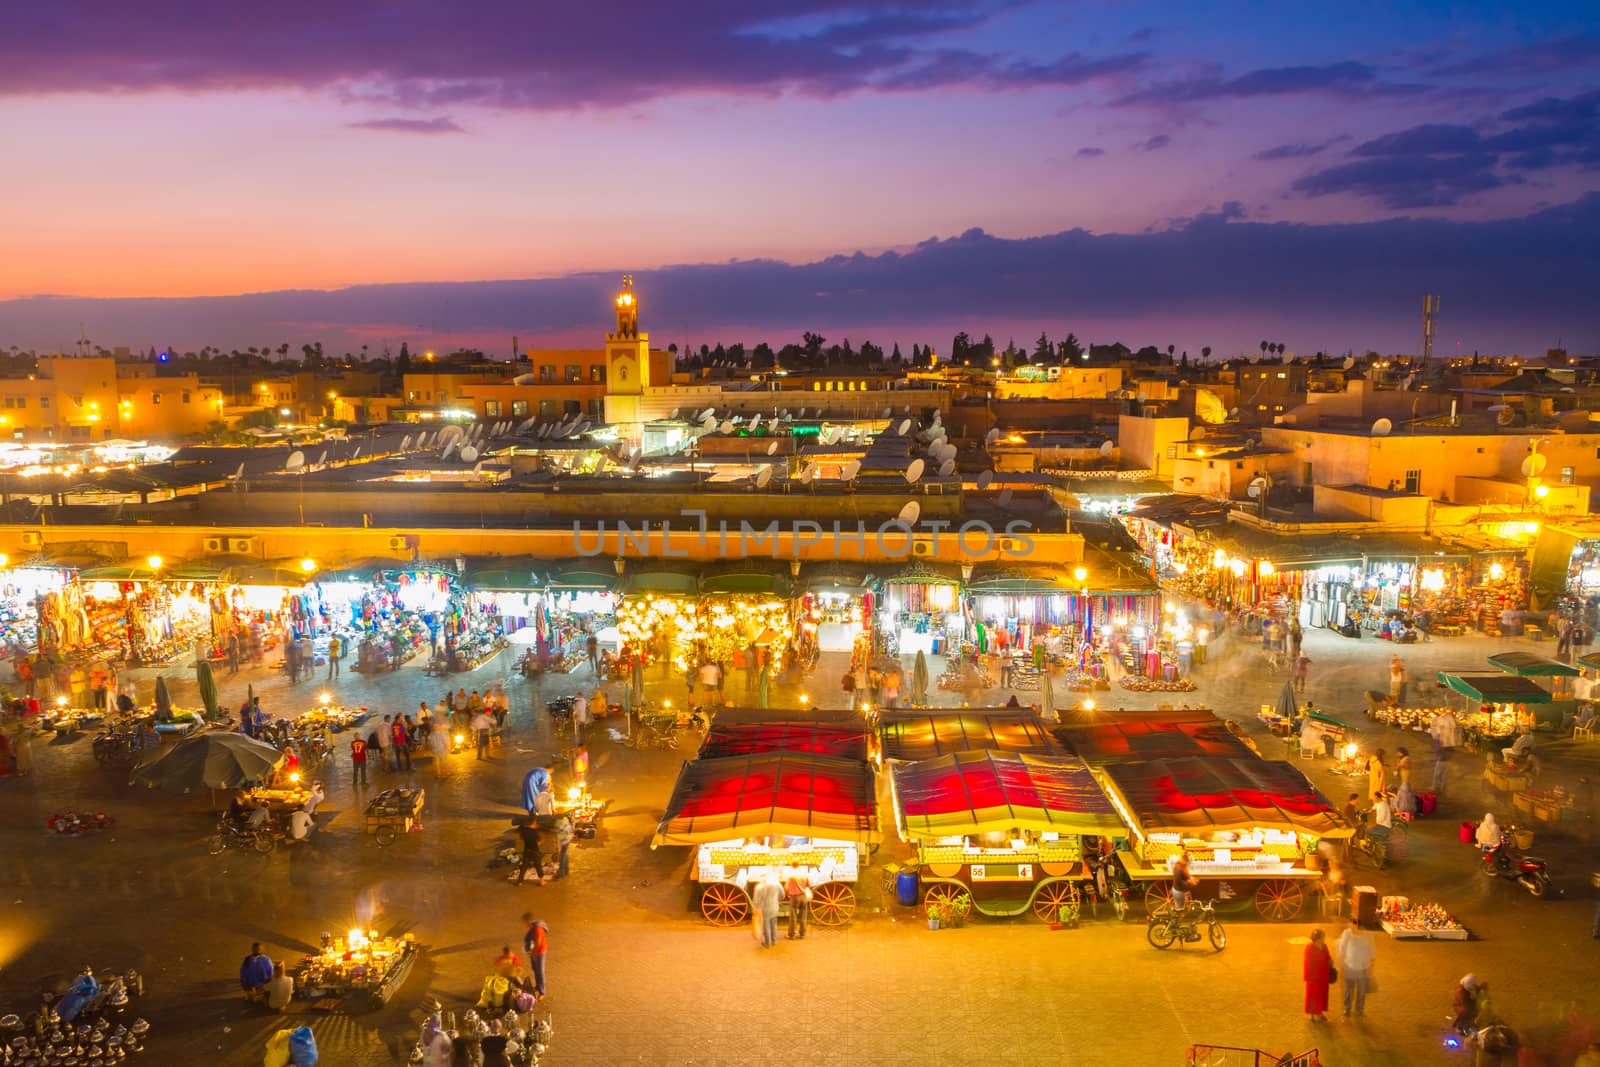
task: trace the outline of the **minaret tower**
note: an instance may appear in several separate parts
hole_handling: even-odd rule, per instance
[[[646,388],[651,387],[648,334],[639,331],[639,306],[631,274],[623,276],[621,289],[615,297],[616,330],[606,336],[606,378],[605,417],[607,422],[616,426],[621,437],[638,441],[642,432],[641,401]]]

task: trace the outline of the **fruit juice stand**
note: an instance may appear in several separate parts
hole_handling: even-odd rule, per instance
[[[780,752],[806,753],[865,761],[868,753],[868,732],[864,725],[816,721],[726,722],[719,716],[710,727],[698,753],[699,760]]]
[[[986,751],[1048,755],[1062,755],[1062,750],[1043,725],[1037,713],[1031,711],[965,709],[946,713],[910,712],[900,713],[888,711],[879,714],[873,737],[873,757],[881,765],[885,760],[922,761],[959,752]]]
[[[1052,924],[1075,914],[1081,898],[1080,883],[1092,882],[1092,872],[1085,860],[1086,838],[1122,838],[1128,832],[1083,760],[1071,756],[977,751],[964,751],[912,763],[894,762],[890,777],[896,823],[901,838],[915,844],[924,905],[964,914],[969,906],[986,915],[1013,916],[1031,909],[1041,920]]]
[[[856,907],[855,885],[864,858],[881,839],[877,817],[876,780],[871,764],[858,759],[777,750],[685,761],[651,846],[693,846],[691,877],[699,886],[699,907],[704,919],[716,926],[737,926],[750,916],[750,889],[770,874],[781,878],[790,868],[802,868],[812,889],[809,917],[821,926],[839,926],[851,921]]]
[[[383,1007],[404,984],[420,955],[420,948],[411,932],[397,938],[380,936],[377,932],[352,929],[341,939],[324,932],[320,951],[304,957],[294,974],[294,996],[322,1010],[367,1011]]]
[[[1224,722],[1204,708],[1163,711],[1112,712],[1096,711],[1063,713],[1063,722],[1049,731],[1053,737],[1092,768],[1125,761],[1173,759],[1203,756],[1221,756],[1240,759],[1253,759],[1253,753],[1241,739],[1229,732]]]
[[[1116,855],[1136,890],[1142,886],[1147,911],[1170,897],[1172,867],[1180,853],[1187,857],[1192,875],[1198,880],[1197,899],[1253,906],[1260,918],[1285,922],[1301,914],[1307,887],[1321,878],[1321,871],[1307,864],[1321,839],[1347,840],[1352,834],[1326,798],[1288,761],[1207,757],[1106,764],[1095,771],[1112,803],[1132,831],[1128,847]]]
[[[1549,692],[1526,677],[1506,674],[1466,674],[1441,671],[1436,675],[1438,684],[1464,697],[1467,708],[1459,717],[1469,748],[1492,747],[1510,738],[1522,726],[1533,728],[1536,719],[1529,705],[1547,705],[1553,702]]]

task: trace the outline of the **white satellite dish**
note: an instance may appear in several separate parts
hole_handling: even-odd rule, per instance
[[[993,446],[999,438],[999,430],[996,428],[991,428],[987,433],[985,437],[985,446]]]
[[[1102,457],[1109,457],[1114,450],[1114,442],[1108,439],[1102,442],[1099,451]]]
[[[713,418],[715,411],[714,407],[709,407],[703,410],[698,417],[698,421],[703,422],[708,419]]]
[[[668,417],[669,420],[676,420],[679,418],[680,410],[682,409],[675,408]]]
[[[466,433],[458,424],[446,427],[439,432],[439,437],[435,439],[437,443],[456,443],[462,441],[466,437]]]
[[[997,503],[1003,508],[1010,504],[1013,494],[1012,489],[1007,488],[1002,490],[997,499]]]
[[[403,437],[399,450],[404,451],[410,448],[412,440],[411,435],[407,434]]]
[[[909,434],[912,425],[910,419],[902,419],[896,429],[896,433],[901,436],[905,436]]]
[[[448,460],[456,447],[456,441],[449,441],[444,447],[440,457],[443,460]]]
[[[892,407],[885,407],[880,418],[887,419],[892,416]]]
[[[994,477],[994,472],[991,470],[984,470],[978,476],[976,480],[976,487],[980,490],[985,490],[992,484]]]
[[[240,480],[244,476],[245,468],[245,464],[241,463],[230,480],[236,481]]]
[[[1391,420],[1387,418],[1379,418],[1372,424],[1371,431],[1371,436],[1382,437],[1392,434],[1393,424]]]
[[[772,469],[764,466],[756,476],[755,481],[755,486],[759,489],[764,488],[770,483],[772,476]]]
[[[467,445],[460,450],[460,458],[463,462],[472,463],[476,461],[479,457],[480,453],[478,448],[472,445]]]
[[[765,453],[769,456],[777,454],[779,442],[775,440],[770,442]]]
[[[920,504],[916,501],[909,501],[900,510],[897,516],[898,521],[908,526],[914,526],[920,517]]]
[[[939,451],[938,458],[941,463],[952,461],[956,458],[958,451],[955,446],[948,444],[944,444]]]
[[[1355,365],[1355,360],[1353,356],[1344,358],[1342,365],[1343,369],[1347,370],[1352,369]]]
[[[350,458],[352,461],[359,457],[361,453],[362,449],[359,445],[352,454]]]
[[[814,478],[816,472],[814,467],[807,465],[798,473],[797,478],[802,484],[810,484]]]
[[[720,426],[718,428],[721,433],[726,434],[732,433],[735,427],[733,422],[730,418],[721,422]]]
[[[955,470],[956,464],[954,459],[947,459],[940,466],[937,476],[941,479],[946,479],[950,477]]]
[[[533,373],[517,375],[513,380],[513,385],[524,386],[535,385],[536,377]]]
[[[297,450],[290,453],[285,462],[285,470],[297,470],[303,468],[305,464],[305,457],[302,451]]]
[[[762,415],[758,413],[754,416],[749,425],[749,427],[752,432],[758,429],[762,419]]]
[[[908,483],[914,484],[921,479],[925,469],[925,462],[920,458],[912,461],[904,473],[904,477]]]
[[[1532,453],[1523,460],[1521,466],[1522,476],[1531,478],[1540,475],[1547,465],[1547,457],[1538,453]]]
[[[1195,426],[1191,433],[1191,440],[1202,440],[1206,439],[1208,431],[1204,426]]]
[[[1260,499],[1269,487],[1267,479],[1261,476],[1257,476],[1251,480],[1247,487],[1247,496],[1251,499]]]
[[[846,464],[841,472],[841,477],[847,481],[852,480],[859,474],[861,467],[861,461],[853,459]]]
[[[709,433],[713,431],[716,427],[716,420],[714,415],[708,414],[700,420],[701,427],[704,432]]]
[[[1236,407],[1229,410],[1228,418],[1233,419],[1237,419],[1239,416],[1239,409]]]

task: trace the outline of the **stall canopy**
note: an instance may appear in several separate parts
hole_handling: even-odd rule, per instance
[[[471,589],[489,592],[526,592],[534,589],[540,584],[535,570],[537,562],[532,556],[516,556],[512,557],[469,557],[462,581]]]
[[[1580,671],[1572,666],[1527,652],[1513,651],[1487,656],[1487,662],[1493,667],[1510,675],[1521,677],[1570,677],[1579,675]]]
[[[1068,573],[1059,568],[1036,564],[986,562],[975,565],[966,589],[970,595],[1032,596],[1069,595],[1079,592],[1077,588],[1068,584]]]
[[[559,591],[574,590],[595,590],[614,591],[618,580],[614,565],[605,560],[583,559],[556,560],[546,566],[545,575],[548,588]]]
[[[261,586],[301,587],[319,578],[317,572],[303,570],[298,560],[282,560],[278,561],[256,561],[240,565],[234,572],[233,580],[240,585]]]
[[[1255,756],[1240,739],[1229,733],[1223,722],[1204,709],[1126,714],[1096,713],[1064,723],[1050,732],[1068,749],[1092,766],[1136,760],[1166,760],[1205,756],[1218,756],[1249,760]]]
[[[715,723],[706,736],[698,755],[702,759],[780,752],[804,753],[861,760],[867,759],[867,732],[864,726],[810,721],[776,721],[761,723]]]
[[[363,582],[370,581],[385,571],[405,570],[408,565],[406,561],[390,557],[367,557],[330,567],[318,572],[317,577],[318,582]]]
[[[879,721],[878,732],[881,753],[885,759],[912,761],[929,759],[967,751],[988,751],[1056,755],[1062,751],[1046,731],[1035,713],[969,711],[941,714],[884,713]]]
[[[1076,757],[990,752],[959,752],[934,759],[895,765],[892,770],[897,822],[902,833],[909,838],[939,837],[1021,829],[1069,834],[1120,835],[1126,830],[1086,765]]]
[[[1144,833],[1223,830],[1242,831],[1254,828],[1290,830],[1326,837],[1348,837],[1351,833],[1325,797],[1291,764],[1284,761],[1220,758],[1195,758],[1110,764],[1103,769],[1109,785]]]
[[[150,581],[170,576],[170,572],[165,562],[161,568],[151,568],[145,559],[134,560],[130,559],[114,563],[106,564],[82,569],[79,573],[80,580],[87,582],[135,582]]]
[[[834,561],[802,564],[797,584],[797,593],[845,593],[858,595],[873,590],[875,579],[870,569],[865,565]]]
[[[651,559],[626,561],[621,586],[622,593],[631,595],[652,594],[687,597],[695,595],[699,588],[699,570],[698,565]]]
[[[946,584],[958,586],[962,584],[961,568],[957,565],[939,564],[930,564],[917,560],[880,572],[884,585],[927,584]]]
[[[870,765],[858,760],[784,752],[775,752],[685,762],[651,845],[686,845],[776,835],[818,838],[876,844],[882,839],[877,823],[875,778]]]
[[[1600,652],[1583,655],[1577,659],[1577,666],[1591,670],[1600,671]]]
[[[701,571],[700,590],[706,595],[729,594],[769,595],[786,598],[792,595],[793,583],[788,562],[747,558],[738,560],[729,560],[709,565]]]
[[[1480,703],[1506,704],[1552,703],[1551,694],[1525,677],[1499,674],[1465,675],[1440,671],[1436,681],[1452,690]]]

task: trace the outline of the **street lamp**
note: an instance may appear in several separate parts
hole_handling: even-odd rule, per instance
[[[314,572],[318,569],[318,564],[314,559],[308,558],[300,560],[300,569],[307,574]]]
[[[159,555],[151,555],[146,560],[148,567],[151,571],[159,571],[164,563],[163,558]]]

